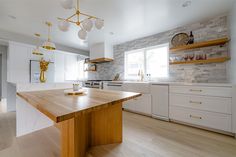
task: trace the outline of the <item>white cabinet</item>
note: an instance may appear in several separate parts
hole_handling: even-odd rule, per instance
[[[158,118],[166,120],[170,119],[169,118],[169,86],[167,85],[152,84],[151,86],[152,104],[152,116]]]
[[[213,112],[211,112],[200,110],[196,110],[183,107],[170,106],[171,113],[170,111],[170,117],[174,118],[175,120],[191,124],[198,126],[202,126],[207,128],[220,130],[228,132],[232,132],[232,117],[231,115]]]
[[[147,115],[151,115],[152,110],[151,107],[151,94],[142,94],[142,96],[135,98],[132,100],[125,102],[124,107],[126,109],[130,111],[132,111],[138,113]]]
[[[33,49],[34,51],[35,46],[21,43],[13,42],[9,42],[8,54],[7,59],[7,80],[8,82],[17,83],[30,83],[30,60],[39,60],[42,58],[46,59],[44,60],[49,60],[52,62],[54,62],[54,52],[52,51],[48,51],[44,49],[41,48],[40,50],[43,54],[43,56],[36,55],[32,54]]]
[[[140,97],[138,97],[132,100],[125,102],[123,108],[129,111],[130,111],[138,113],[147,115],[151,115],[152,112],[151,101],[150,87],[149,83],[124,83],[123,86],[123,91],[134,92],[140,93],[143,95]]]
[[[123,90],[122,83],[107,82],[104,82],[103,85],[103,89],[104,89],[107,90],[105,89],[109,90],[122,91]]]
[[[62,82],[69,81],[73,81],[78,79],[78,73],[79,69],[78,64],[78,55],[76,54],[69,53],[65,53],[58,51],[56,51],[54,55],[55,73],[55,82]]]
[[[65,57],[63,53],[57,52],[55,54],[55,59],[54,57],[55,63],[54,62],[55,66],[55,82],[64,82],[65,80],[65,73],[64,75],[65,67]]]
[[[33,47],[28,46],[28,45],[16,43],[14,42],[10,42],[9,45],[7,60],[7,80],[8,82],[17,83],[29,83],[29,79],[30,77],[29,73],[30,71],[30,53],[33,48]]]
[[[192,86],[170,85],[170,109],[169,111],[170,115],[170,119],[176,121],[181,122],[200,127],[212,129],[217,131],[221,131],[232,132],[232,87],[226,87],[206,86],[208,87],[202,86]]]
[[[72,54],[65,54],[65,64],[64,62],[65,66],[65,81],[74,81],[78,79],[78,70],[79,72],[78,65],[78,55]]]

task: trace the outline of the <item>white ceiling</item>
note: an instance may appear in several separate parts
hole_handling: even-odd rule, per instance
[[[54,24],[52,35],[53,41],[60,44],[76,48],[87,50],[89,45],[95,42],[106,40],[114,44],[120,43],[142,37],[161,32],[205,18],[212,17],[229,11],[232,5],[235,0],[191,0],[192,4],[188,8],[183,8],[182,5],[186,0],[81,0],[81,11],[103,18],[105,21],[105,27],[101,32],[95,29],[90,32],[87,41],[83,42],[77,36],[78,28],[73,25],[69,32],[61,32],[57,27],[57,17],[65,17],[69,16],[74,12],[71,10],[64,10],[60,5],[58,0],[0,0],[0,28],[5,30],[30,36],[37,32],[42,34],[46,40],[47,29],[43,22],[50,21]],[[16,19],[9,18],[9,16],[16,16]],[[114,32],[114,35],[113,35],[109,32]]]

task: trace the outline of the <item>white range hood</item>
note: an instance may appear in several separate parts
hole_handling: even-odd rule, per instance
[[[98,63],[107,62],[113,61],[113,46],[110,44],[106,44],[108,43],[100,42],[102,43],[97,43],[92,45],[90,49],[90,62],[94,63]]]

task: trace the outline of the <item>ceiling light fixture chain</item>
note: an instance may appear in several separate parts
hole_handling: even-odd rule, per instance
[[[93,21],[91,20],[95,20],[95,27],[98,29],[102,29],[104,26],[104,20],[95,16],[94,16],[81,12],[79,8],[80,6],[79,0],[77,0],[77,6],[75,7],[73,7],[73,0],[61,0],[61,4],[64,9],[71,9],[75,8],[75,13],[67,18],[58,18],[59,22],[58,26],[61,31],[66,32],[69,30],[70,24],[71,23],[75,24],[80,27],[80,31],[78,33],[79,38],[83,40],[85,40],[87,37],[87,32],[89,32],[92,30],[93,26]],[[76,17],[76,20],[73,20],[74,17]],[[80,18],[83,16],[85,18]]]

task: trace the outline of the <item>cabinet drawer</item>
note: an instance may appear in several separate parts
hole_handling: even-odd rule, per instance
[[[188,123],[206,127],[214,129],[223,130],[223,131],[232,132],[231,119],[231,115],[216,113],[204,111],[189,109],[181,107],[177,107],[171,106],[170,109],[170,117],[171,119],[180,121]]]
[[[225,97],[232,97],[232,88],[228,87],[212,87],[196,86],[170,86],[170,92],[173,93],[189,94],[200,95],[214,96]]]
[[[146,94],[144,93],[149,94],[150,92],[150,85],[147,83],[124,83],[123,86],[123,91],[134,92],[141,93]]]
[[[171,93],[170,96],[170,105],[173,106],[187,107],[189,108],[202,110],[215,112],[227,114],[231,114],[232,98],[219,97],[201,96],[193,95],[179,94]]]

